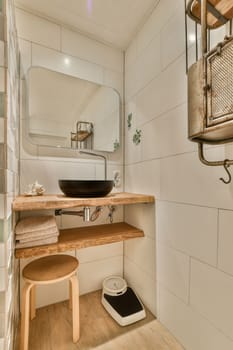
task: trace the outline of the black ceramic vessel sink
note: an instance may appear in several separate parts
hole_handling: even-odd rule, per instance
[[[114,181],[110,180],[68,180],[70,179],[65,180],[61,179],[63,180],[59,180],[59,186],[61,190],[66,196],[71,197],[84,197],[82,198],[99,197],[105,196],[109,193],[110,193],[114,185]]]

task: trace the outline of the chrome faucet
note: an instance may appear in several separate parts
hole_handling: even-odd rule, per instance
[[[107,158],[103,155],[99,154],[86,151],[80,150],[79,151],[80,154],[85,154],[97,157],[101,157],[104,161],[104,179],[107,180]]]

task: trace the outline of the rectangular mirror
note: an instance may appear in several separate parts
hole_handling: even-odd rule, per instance
[[[86,149],[100,151],[113,152],[118,149],[120,136],[120,97],[117,91],[112,88],[81,79],[40,67],[33,67],[28,71],[27,88],[27,133],[32,143],[39,145],[79,149]]]

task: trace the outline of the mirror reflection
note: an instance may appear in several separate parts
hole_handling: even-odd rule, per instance
[[[114,89],[101,85],[40,67],[33,67],[29,70],[28,77],[28,98],[27,129],[28,135],[33,143],[40,145],[45,145],[59,147],[70,147],[80,149],[85,149],[112,152],[118,149],[119,145],[120,105],[120,100],[119,95]]]

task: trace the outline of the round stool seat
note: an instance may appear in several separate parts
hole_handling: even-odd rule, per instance
[[[67,255],[51,255],[49,256],[43,257],[33,261],[26,266],[23,270],[22,274],[24,279],[33,283],[40,284],[62,280],[70,276],[77,270],[79,263],[75,257]]]

